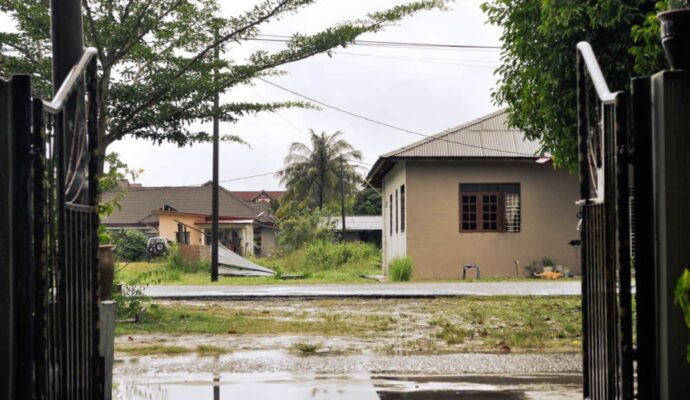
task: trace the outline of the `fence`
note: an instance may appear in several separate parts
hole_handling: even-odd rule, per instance
[[[99,329],[98,222],[97,205],[98,139],[97,130],[97,67],[93,49],[87,49],[78,65],[74,66],[51,102],[31,98],[31,77],[19,75],[0,83],[0,147],[7,150],[1,154],[0,192],[0,206],[5,227],[11,227],[0,234],[0,258],[3,277],[3,295],[0,299],[0,336],[0,355],[10,361],[10,369],[0,382],[0,389],[7,398],[68,399],[101,399],[103,394],[103,361],[98,351]]]

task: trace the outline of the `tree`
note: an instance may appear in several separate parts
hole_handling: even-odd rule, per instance
[[[584,39],[592,44],[611,90],[622,90],[628,87],[630,78],[637,74],[648,74],[664,66],[659,38],[658,23],[655,28],[656,1],[644,0],[621,1],[617,0],[492,0],[482,5],[491,22],[503,28],[501,64],[497,71],[500,78],[492,97],[498,105],[508,105],[509,123],[523,130],[529,138],[542,140],[544,150],[553,153],[555,164],[575,169],[577,160],[577,115],[575,45]]]
[[[355,215],[381,215],[382,200],[380,192],[372,188],[365,188],[357,193],[353,210]]]
[[[361,160],[361,153],[353,148],[346,140],[342,139],[343,133],[339,131],[329,135],[324,132],[318,134],[310,130],[311,147],[306,144],[298,142],[292,143],[288,155],[285,159],[285,168],[277,175],[287,190],[281,201],[281,209],[278,213],[279,217],[284,215],[288,209],[303,209],[314,208],[323,209],[325,205],[334,203],[340,200],[341,186],[344,182],[345,195],[350,196],[354,193],[361,178],[356,166],[353,162]]]
[[[381,12],[372,13],[361,19],[345,22],[312,35],[294,34],[284,49],[271,53],[260,51],[253,53],[246,62],[236,62],[226,56],[216,63],[213,56],[215,48],[225,50],[228,43],[238,43],[256,37],[261,26],[299,11],[318,0],[262,0],[250,10],[230,18],[222,18],[218,0],[83,0],[85,43],[98,49],[100,83],[98,90],[100,156],[103,161],[108,145],[127,136],[150,140],[154,143],[171,142],[181,146],[212,140],[208,132],[191,129],[190,124],[196,122],[209,122],[216,114],[223,122],[233,122],[246,114],[302,105],[294,102],[272,103],[228,103],[215,110],[212,104],[213,94],[226,92],[238,85],[248,83],[254,78],[277,73],[276,68],[351,43],[361,34],[378,31],[418,11],[444,7],[445,0],[419,0]],[[48,2],[44,0],[2,0],[0,10],[16,21],[17,33],[0,33],[0,74],[29,73],[33,75],[36,94],[46,98],[51,94],[50,19]],[[226,140],[241,140],[234,136],[225,136]]]

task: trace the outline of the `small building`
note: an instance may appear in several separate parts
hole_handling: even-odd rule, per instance
[[[344,241],[358,241],[372,243],[381,246],[381,242],[383,226],[383,217],[380,215],[353,215],[349,216],[345,215],[345,230]],[[325,217],[324,223],[330,225],[335,231],[339,233],[343,232],[343,228],[342,217],[333,216],[335,217]]]
[[[212,222],[211,213],[211,187],[207,185],[184,187],[158,187],[122,186],[114,191],[103,194],[103,201],[110,201],[123,189],[126,193],[120,202],[122,206],[101,221],[108,230],[131,229],[138,229],[151,236],[161,236],[173,242],[188,245],[210,245],[211,227]],[[219,239],[222,244],[240,255],[268,255],[276,248],[276,228],[269,204],[263,203],[245,203],[227,190],[219,188]]]
[[[384,227],[383,234],[383,270],[397,257],[408,256],[412,259],[414,279],[444,279],[461,277],[463,264],[478,264],[484,277],[525,276],[525,266],[547,257],[577,273],[579,269],[575,250],[568,242],[579,237],[576,201],[579,197],[577,176],[564,169],[555,169],[549,157],[540,157],[540,142],[526,139],[522,131],[507,127],[507,113],[502,110],[380,156],[368,174],[368,182],[382,191]]]

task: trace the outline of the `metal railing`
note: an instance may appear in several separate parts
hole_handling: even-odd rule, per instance
[[[44,111],[53,115],[59,113],[63,108],[69,96],[76,87],[79,80],[83,75],[92,59],[97,55],[97,49],[93,47],[86,48],[80,60],[70,71],[51,101],[42,100],[43,107]]]

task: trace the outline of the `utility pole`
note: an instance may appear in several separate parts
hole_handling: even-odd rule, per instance
[[[217,115],[219,108],[219,95],[218,88],[215,88],[216,92],[214,96],[213,138],[213,164],[212,200],[212,208],[211,261],[211,280],[214,282],[218,281],[218,264],[219,214],[219,129],[219,116]],[[217,64],[220,58],[220,51],[217,45],[214,51],[214,58]],[[218,66],[216,65],[214,72],[214,83],[217,83],[218,77]],[[215,35],[216,39],[218,35],[218,28],[216,28]]]
[[[340,157],[340,163],[341,185],[341,208],[342,230],[342,234],[341,238],[343,242],[345,239],[346,226],[345,215],[345,185],[344,166],[344,162],[342,154]]]

